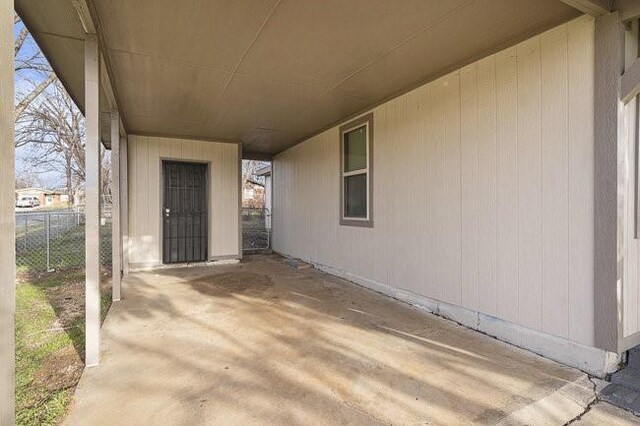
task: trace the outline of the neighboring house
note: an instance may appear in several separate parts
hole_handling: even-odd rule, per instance
[[[68,197],[67,195],[55,190],[50,190],[39,188],[26,188],[15,190],[15,195],[16,201],[25,197],[37,197],[40,206],[62,206],[68,203]]]
[[[617,1],[613,12],[600,0],[481,0],[468,2],[264,1],[247,8],[207,2],[164,2],[161,14],[153,2],[35,1],[15,0],[15,8],[86,117],[87,366],[99,363],[99,143],[113,149],[114,255],[114,299],[119,300],[119,276],[132,268],[155,268],[169,264],[241,258],[241,159],[273,160],[273,250],[526,349],[602,377],[618,367],[626,351],[640,343],[640,246],[638,237],[637,95],[640,91],[638,41],[640,9],[635,1]],[[0,81],[0,113],[13,110],[12,81]],[[6,296],[13,292],[13,262],[5,261],[0,278]],[[13,360],[12,337],[5,333],[0,359]],[[0,76],[13,75],[13,61],[0,59]],[[1,58],[11,58],[11,40],[0,40]],[[0,142],[11,141],[12,126],[3,126]],[[0,202],[0,220],[14,215]],[[167,301],[153,309],[184,309]],[[4,9],[3,22],[10,22],[12,12]],[[10,397],[0,405],[9,414]],[[0,321],[9,324],[13,316],[5,315]],[[3,252],[15,249],[10,239]]]
[[[265,208],[265,188],[264,184],[258,182],[250,179],[248,179],[245,183],[243,187],[242,196],[242,206],[246,208]]]

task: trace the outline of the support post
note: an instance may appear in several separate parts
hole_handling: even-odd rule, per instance
[[[624,30],[617,11],[596,18],[595,27],[595,119],[594,123],[595,131],[595,239],[594,243],[595,251],[594,267],[595,285],[595,346],[617,353],[620,334],[620,319],[618,315],[618,294],[621,283],[624,259],[618,259],[618,137],[621,106],[619,80],[624,70],[624,58],[623,54]]]
[[[86,143],[85,148],[86,180],[85,184],[86,202],[85,231],[86,244],[85,248],[86,268],[86,287],[85,291],[86,303],[86,332],[85,363],[87,367],[99,365],[100,337],[100,271],[101,267],[100,256],[100,149],[99,106],[100,74],[98,40],[94,34],[87,34],[84,45],[85,57],[85,121]]]
[[[121,163],[120,166],[120,177],[121,221],[122,243],[122,261],[123,275],[127,275],[129,271],[128,235],[129,231],[128,208],[128,139],[126,136],[121,139],[120,152]]]
[[[0,425],[13,425],[15,421],[15,233],[14,193],[15,177],[14,120],[14,97],[13,0],[0,0],[0,152],[4,153],[0,170],[0,236],[0,306]]]
[[[120,155],[120,123],[119,114],[116,110],[111,112],[111,145],[112,197],[112,301],[119,301],[121,298],[122,258],[121,210],[120,197]]]

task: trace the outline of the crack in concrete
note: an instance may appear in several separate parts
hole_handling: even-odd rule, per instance
[[[579,420],[593,408],[596,404],[600,402],[600,399],[597,392],[597,384],[592,380],[592,376],[587,375],[588,380],[592,383],[593,387],[592,391],[594,395],[593,399],[584,407],[583,411],[571,419],[564,423],[564,426],[570,425]]]

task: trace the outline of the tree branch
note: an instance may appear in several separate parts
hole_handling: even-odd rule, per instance
[[[14,52],[16,56],[22,47],[29,33],[28,29],[24,26],[20,31],[15,41],[15,47],[14,45],[15,52]]]
[[[17,120],[18,118],[35,98],[47,88],[56,78],[55,73],[51,72],[46,79],[41,82],[27,95],[16,105],[14,115],[14,120]]]

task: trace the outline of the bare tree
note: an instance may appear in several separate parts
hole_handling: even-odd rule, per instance
[[[16,184],[15,182],[16,189],[20,189],[40,187],[42,186],[42,182],[37,174],[33,172],[33,170],[26,168],[16,169]]]
[[[30,91],[29,90],[20,101],[16,105],[14,111],[14,121],[17,122],[19,118],[24,112],[29,105],[49,86],[52,82],[58,80],[54,73],[51,73],[43,80],[37,84],[33,85]]]
[[[30,38],[28,31],[16,13],[14,23],[19,30],[15,38],[15,51],[16,55],[15,68],[18,84],[21,89],[17,91],[15,113],[15,146],[22,149],[22,155],[30,170],[35,170],[39,173],[53,173],[61,175],[71,202],[84,185],[86,175],[85,162],[85,135],[84,118],[67,92],[55,75],[40,50]],[[101,149],[102,177],[101,193],[110,200],[111,175],[108,151]]]
[[[112,204],[112,198],[111,185],[112,181],[111,164],[111,151],[106,150],[102,144],[100,146],[101,176],[100,185],[100,192],[103,198],[103,203],[108,204]]]
[[[24,147],[25,160],[32,168],[41,172],[63,172],[67,192],[71,201],[78,188],[85,181],[85,157],[84,142],[85,130],[83,117],[59,81],[56,81],[50,88],[42,93],[38,102],[31,103],[21,116],[16,129],[16,139],[19,145]]]
[[[29,36],[29,31],[23,24],[17,14],[14,14],[14,24],[18,30],[15,39],[15,68],[18,89],[16,94],[15,119],[15,146],[22,149],[22,155],[28,170],[46,174],[51,173],[61,176],[72,204],[84,185],[86,176],[85,161],[85,135],[84,118],[67,92],[55,75],[40,50]],[[106,200],[110,200],[111,184],[110,152],[101,148],[102,173],[101,178],[101,192]],[[29,181],[25,178],[20,183]]]
[[[247,183],[250,179],[264,183],[264,178],[256,175],[257,170],[269,164],[269,163],[264,161],[250,160],[242,160],[242,188],[244,188]]]
[[[20,82],[16,94],[17,101],[15,106],[14,119],[17,126],[22,115],[30,104],[52,83],[57,79],[46,59],[38,47],[29,43],[29,32],[22,22],[18,15],[14,13],[14,25],[20,28],[15,38],[14,44],[15,60],[15,66],[14,71]]]

